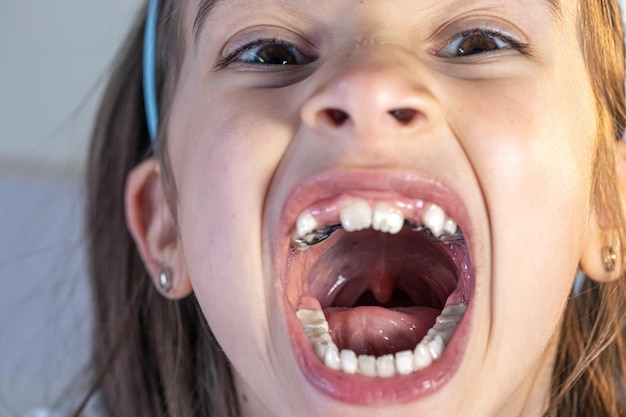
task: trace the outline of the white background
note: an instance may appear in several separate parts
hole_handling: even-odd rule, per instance
[[[4,0],[0,20],[0,405],[0,417],[20,416],[37,407],[54,407],[75,401],[84,385],[83,377],[89,358],[90,311],[83,256],[82,219],[82,166],[94,114],[110,64],[142,2],[138,0]]]

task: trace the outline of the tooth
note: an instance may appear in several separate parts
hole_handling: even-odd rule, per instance
[[[414,362],[413,353],[410,349],[405,351],[397,352],[395,355],[395,362],[396,368],[398,373],[402,375],[407,375],[413,372],[413,360]]]
[[[406,375],[427,367],[442,356],[446,346],[456,330],[460,321],[467,309],[464,303],[446,305],[441,313],[435,320],[434,326],[428,330],[426,334],[413,351],[409,350],[398,352],[394,355],[388,354],[377,357],[369,355],[361,355],[357,356],[355,352],[349,349],[338,350],[330,335],[328,323],[322,310],[298,310],[296,314],[318,358],[327,366],[333,369],[342,371],[347,374],[359,373],[366,376],[388,378],[396,374]]]
[[[325,316],[322,310],[306,310],[302,309],[297,311],[296,314],[301,323],[304,327],[311,326],[324,326],[328,331],[328,324],[325,318]]]
[[[395,370],[394,355],[388,354],[376,358],[376,367],[377,373],[379,377],[383,377],[385,378],[394,376]]]
[[[371,227],[372,221],[372,211],[370,206],[365,200],[357,199],[343,209],[340,214],[341,224],[345,231],[352,232],[362,230]]]
[[[434,361],[435,360],[439,358],[440,358],[442,354],[445,347],[443,341],[442,337],[440,335],[436,335],[432,341],[428,343],[428,349]]]
[[[422,215],[422,221],[426,227],[427,226],[435,237],[439,237],[440,236],[444,226],[445,214],[442,208],[435,204],[432,204],[427,211]]]
[[[313,216],[309,211],[304,211],[306,212],[301,213],[298,218],[296,224],[296,233],[299,238],[303,238],[308,235],[312,233],[318,226],[317,220]]]
[[[326,353],[330,345],[329,343],[324,343],[320,342],[318,343],[314,343],[313,346],[316,354],[320,361],[324,362]]]
[[[358,355],[358,365],[359,373],[366,376],[375,377],[377,376],[376,363],[376,357],[369,355]]]
[[[404,216],[402,212],[388,203],[382,202],[375,206],[372,223],[372,228],[379,231],[394,234],[398,233],[402,228],[404,224]]]
[[[337,346],[333,343],[330,343],[327,348],[324,357],[324,361],[325,365],[333,369],[337,370],[341,370],[341,362]]]
[[[465,304],[461,303],[459,304],[454,304],[446,305],[442,311],[441,316],[445,316],[462,317],[468,307]]]
[[[431,353],[428,348],[426,343],[420,342],[417,346],[414,351],[414,361],[413,365],[415,370],[420,370],[425,368],[429,366],[432,362],[432,358]]]
[[[325,343],[333,340],[330,336],[329,331],[321,326],[317,326],[315,327],[309,327],[304,329],[305,333],[311,342],[316,342]]]
[[[457,326],[453,325],[449,325],[444,328],[437,328],[437,324],[435,327],[437,331],[439,336],[442,338],[444,345],[447,345],[450,340],[452,337]]]
[[[436,324],[446,325],[451,324],[457,325],[459,318],[460,317],[445,315],[441,314],[443,315],[439,315],[436,319]]]
[[[358,360],[355,352],[351,350],[347,349],[343,349],[340,353],[341,368],[343,372],[349,374],[353,374],[357,372],[358,368]]]
[[[459,324],[456,321],[445,323],[436,323],[433,328],[437,333],[443,339],[444,345],[447,345],[458,325]]]
[[[457,224],[452,219],[448,218],[446,218],[446,219],[443,226],[443,230],[446,234],[450,235],[454,235],[456,233],[457,229]]]

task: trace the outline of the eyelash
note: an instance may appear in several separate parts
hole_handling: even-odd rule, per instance
[[[312,62],[315,58],[306,55],[294,44],[284,40],[273,38],[261,38],[253,41],[240,47],[225,57],[219,60],[215,67],[220,69],[232,64],[236,63],[252,65],[273,66],[279,67],[284,66],[300,65]],[[286,51],[294,56],[300,63],[292,64],[284,63],[280,64],[268,63],[253,59],[247,59],[243,58],[246,53],[255,53],[256,57],[259,57],[259,53],[270,48],[281,48],[283,52]],[[257,49],[256,53],[253,51]]]
[[[294,44],[284,40],[273,38],[262,38],[253,41],[240,47],[218,61],[215,67],[221,69],[235,63],[254,65],[280,67],[284,66],[301,65],[314,61],[315,57],[310,57],[305,54]],[[433,53],[433,55],[444,58],[460,58],[491,53],[496,51],[512,49],[516,50],[525,55],[528,55],[528,44],[515,40],[510,36],[496,30],[476,29],[472,29],[454,35],[443,47]],[[459,44],[471,38],[472,37],[482,37],[482,40],[487,40],[496,44],[495,49],[486,51],[471,53],[464,55],[455,55],[461,49]],[[300,61],[294,64],[282,63],[266,63],[259,57],[259,53],[272,47],[277,48],[281,48],[283,52],[287,51]],[[248,59],[242,58],[248,53],[252,53],[257,48],[256,58]],[[451,50],[444,52],[446,48]]]
[[[434,55],[445,58],[461,58],[476,55],[486,54],[503,50],[515,50],[525,55],[529,55],[529,44],[521,42],[508,35],[496,30],[486,29],[472,29],[454,35],[442,48],[434,52]],[[496,44],[496,48],[492,50],[471,53],[464,55],[456,55],[460,50],[460,44],[472,37],[477,37],[483,40],[487,40]],[[447,48],[451,49],[447,54],[442,52]],[[501,45],[503,43],[506,45]]]

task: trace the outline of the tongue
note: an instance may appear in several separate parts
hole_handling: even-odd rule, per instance
[[[351,349],[358,355],[363,354],[378,356],[414,349],[434,323],[436,318],[440,313],[439,309],[427,307],[402,307],[390,309],[376,306],[362,306],[353,308],[325,308],[324,312],[329,325],[332,338],[339,349]]]

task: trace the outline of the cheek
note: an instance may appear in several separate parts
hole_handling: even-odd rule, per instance
[[[466,147],[478,176],[487,208],[492,243],[491,312],[490,334],[493,349],[507,349],[502,362],[510,361],[512,357],[531,358],[543,350],[558,326],[581,254],[590,211],[589,207],[595,137],[595,117],[594,100],[586,79],[568,80],[569,85],[583,86],[574,91],[557,79],[530,80],[506,87],[507,95],[493,93],[493,100],[485,100],[472,116],[467,114],[461,123],[469,127],[464,140],[473,142]]]
[[[170,153],[177,189],[180,236],[188,271],[194,290],[210,326],[224,349],[233,355],[234,363],[241,358],[251,359],[259,356],[259,347],[267,329],[244,326],[235,323],[267,323],[259,318],[267,315],[266,291],[268,286],[263,275],[262,240],[262,217],[266,192],[277,165],[288,143],[289,131],[284,125],[272,122],[272,116],[254,108],[254,101],[238,100],[238,106],[229,106],[228,99],[217,103],[189,103],[179,106],[171,119]]]

